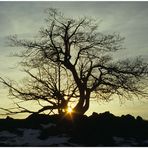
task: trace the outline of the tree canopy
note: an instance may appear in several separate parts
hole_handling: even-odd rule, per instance
[[[73,104],[72,109],[74,113],[84,114],[89,108],[91,98],[100,99],[106,101],[110,101],[112,95],[117,95],[121,99],[132,99],[136,97],[147,97],[147,87],[148,65],[141,57],[137,57],[134,59],[126,59],[114,60],[114,53],[124,49],[122,45],[124,38],[120,37],[120,35],[115,33],[111,34],[104,34],[100,32],[97,22],[90,18],[85,17],[77,19],[69,18],[65,17],[62,13],[55,9],[50,8],[45,12],[49,15],[46,19],[47,28],[40,28],[39,35],[35,40],[18,39],[17,36],[9,36],[10,45],[16,47],[25,48],[22,53],[16,56],[22,57],[21,65],[29,77],[24,82],[22,86],[16,85],[2,78],[0,80],[3,84],[9,88],[10,95],[20,100],[25,101],[32,100],[37,101],[41,107],[38,111],[31,111],[26,108],[21,106],[19,102],[15,102],[19,111],[14,111],[10,109],[3,109],[9,114],[24,112],[34,113],[32,112],[41,113],[48,110],[53,113],[56,109],[59,114],[65,113],[72,102]]]

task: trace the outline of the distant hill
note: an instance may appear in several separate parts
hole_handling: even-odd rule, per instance
[[[5,119],[0,119],[0,146],[148,146],[148,121],[144,120],[139,116],[136,118],[130,115],[123,115],[120,117],[115,116],[109,112],[101,113],[100,114],[94,113],[89,117],[84,115],[80,116],[76,115],[72,117],[71,116],[67,117],[62,117],[58,115],[50,115],[52,116],[33,114],[25,119],[15,119],[8,117]]]

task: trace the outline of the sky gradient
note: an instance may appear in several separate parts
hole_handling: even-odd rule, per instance
[[[9,56],[13,53],[17,52],[21,49],[16,48],[8,47],[6,41],[6,37],[10,35],[18,34],[19,38],[31,38],[38,32],[40,27],[44,26],[44,18],[46,18],[44,11],[45,9],[50,7],[57,8],[61,11],[67,16],[74,17],[78,17],[87,16],[92,17],[96,19],[101,20],[99,31],[106,33],[112,33],[114,32],[118,33],[125,38],[124,47],[127,48],[117,55],[120,60],[120,58],[135,57],[141,55],[147,62],[148,60],[148,2],[101,2],[97,1],[93,2],[86,1],[88,2],[52,2],[54,1],[48,2],[4,2],[0,1],[0,76],[7,77],[18,81],[24,77],[24,73],[17,67],[18,58]],[[135,116],[139,115],[148,120],[148,112],[147,108],[148,104],[148,101],[143,99],[142,101],[137,100],[133,101],[126,101],[122,106],[116,97],[115,100],[108,103],[99,103],[93,102],[87,114],[91,114],[93,111],[100,113],[100,112],[109,111],[116,115],[131,114]],[[7,92],[0,86],[0,107],[4,107],[11,106],[12,102],[8,100]]]

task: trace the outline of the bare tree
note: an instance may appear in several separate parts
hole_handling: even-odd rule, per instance
[[[91,98],[101,99],[105,101],[109,101],[112,95],[117,95],[121,99],[131,99],[137,97],[147,97],[148,95],[146,90],[147,88],[148,64],[141,58],[121,60],[116,61],[113,58],[114,53],[122,49],[122,43],[124,39],[117,34],[103,34],[98,31],[98,26],[93,19],[85,18],[77,19],[67,18],[63,16],[63,14],[54,9],[51,8],[46,11],[48,15],[46,20],[47,28],[41,28],[39,38],[33,41],[27,40],[19,40],[16,36],[12,36],[8,39],[11,41],[11,46],[23,47],[27,49],[17,56],[23,57],[22,66],[24,67],[25,71],[31,78],[27,80],[25,84],[21,88],[13,86],[13,85],[1,78],[1,82],[10,88],[11,95],[17,98],[25,101],[30,100],[34,100],[40,102],[40,100],[48,102],[47,106],[42,106],[38,113],[48,110],[52,111],[57,110],[61,113],[66,112],[66,109],[70,101],[75,101],[75,105],[73,108],[74,113],[84,114],[89,108]],[[28,110],[24,108],[21,108],[23,112]],[[12,113],[9,109],[5,111]]]

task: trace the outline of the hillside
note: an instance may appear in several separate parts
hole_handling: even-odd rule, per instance
[[[66,118],[56,115],[49,116],[45,115],[38,115],[34,114],[25,119],[13,119],[9,117],[5,119],[0,119],[0,146],[148,146],[148,121],[143,120],[139,115],[136,119],[130,115],[123,115],[120,117],[115,116],[108,112],[99,114],[95,113],[88,117],[84,115],[82,116],[77,116],[70,118]]]

